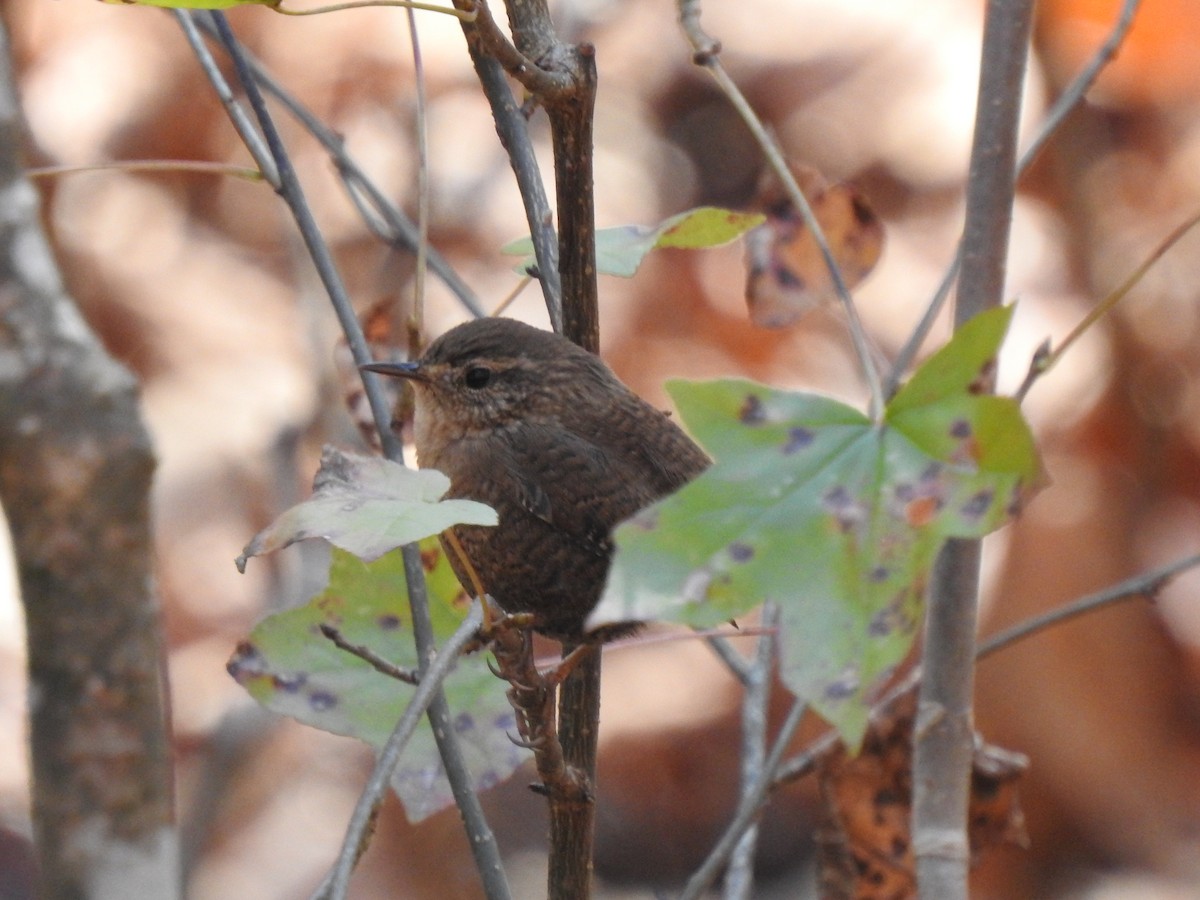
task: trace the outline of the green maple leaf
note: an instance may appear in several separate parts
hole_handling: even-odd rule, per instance
[[[920,623],[925,589],[934,558],[948,537],[979,538],[1007,522],[1036,483],[1040,469],[1032,437],[1015,400],[981,393],[1013,312],[1008,308],[986,312],[962,328],[948,345],[926,362],[888,406],[878,424],[854,408],[818,395],[780,391],[744,379],[667,385],[691,434],[715,457],[714,466],[681,491],[639,513],[616,530],[617,551],[604,595],[588,624],[655,618],[712,628],[769,599],[782,607],[781,673],[786,685],[836,726],[851,747],[861,740],[873,692],[909,651]]]

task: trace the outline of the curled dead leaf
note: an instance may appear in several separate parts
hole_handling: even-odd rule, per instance
[[[767,215],[767,222],[747,233],[747,298],[751,320],[760,327],[781,328],[795,324],[806,312],[838,298],[835,283],[814,236],[777,182],[761,188],[757,204]],[[807,167],[793,166],[797,180],[823,232],[847,288],[852,290],[872,271],[881,256],[884,237],[883,225],[857,189],[845,183],[829,184],[819,172]]]

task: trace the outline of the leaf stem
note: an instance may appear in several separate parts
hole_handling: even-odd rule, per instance
[[[24,174],[31,178],[47,177],[103,171],[119,171],[131,173],[144,172],[187,172],[223,175],[240,178],[249,181],[262,182],[267,180],[259,169],[201,160],[131,160],[83,165],[44,166],[26,169]]]

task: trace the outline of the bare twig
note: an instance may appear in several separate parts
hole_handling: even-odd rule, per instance
[[[1035,382],[1057,364],[1070,347],[1101,318],[1113,309],[1144,276],[1149,269],[1190,230],[1200,223],[1200,211],[1175,228],[1130,274],[1117,288],[1112,291],[1090,310],[1053,351],[1047,346],[1037,352],[1032,360],[1024,381],[1014,396],[1019,402],[1023,400]]]
[[[476,601],[467,616],[430,663],[422,670],[420,683],[404,712],[378,755],[373,771],[357,802],[335,865],[326,881],[314,895],[314,900],[339,900],[345,896],[350,875],[357,860],[365,848],[369,824],[375,816],[388,788],[391,776],[408,741],[425,713],[441,691],[441,685],[456,663],[463,649],[475,636],[482,621],[482,606]]]
[[[233,126],[242,142],[250,153],[263,176],[277,192],[280,188],[280,181],[274,160],[262,136],[238,101],[200,35],[193,17],[184,10],[171,10],[181,28],[188,43],[227,113]]]
[[[853,345],[870,394],[870,414],[873,420],[882,415],[884,400],[881,382],[868,338],[851,295],[819,222],[790,169],[780,148],[733,80],[724,69],[719,59],[720,43],[704,32],[700,24],[700,0],[678,0],[681,26],[693,49],[693,61],[709,72],[752,134],[795,208],[800,212],[803,222],[816,241],[846,314]]]
[[[752,667],[740,653],[732,647],[728,639],[721,635],[714,635],[706,637],[706,642],[713,651],[739,682],[746,686],[750,678]]]
[[[977,657],[982,658],[1056,624],[1116,603],[1139,597],[1154,597],[1176,576],[1188,569],[1200,566],[1200,554],[1195,554],[1156,569],[1145,572],[1100,591],[1088,595],[1017,624],[988,638],[980,644]]]
[[[327,623],[321,623],[319,627],[320,632],[338,648],[364,661],[383,674],[408,684],[415,685],[419,683],[419,678],[415,672],[396,665],[380,656],[365,645],[350,643],[339,629]]]
[[[130,173],[147,172],[187,172],[228,176],[261,183],[267,180],[259,169],[201,160],[162,160],[130,160],[84,165],[61,165],[36,167],[25,170],[25,175],[31,179],[93,172],[118,171]]]
[[[1105,66],[1114,58],[1131,26],[1141,0],[1125,0],[1111,31],[1104,42],[1068,87],[1062,92],[1046,115],[1044,121],[1034,139],[1022,154],[1018,167],[1018,178],[1027,171],[1048,141],[1067,117],[1083,99]]]
[[[1109,36],[1081,72],[1061,94],[1047,114],[1034,139],[1022,155],[1017,166],[1017,179],[1026,172],[1050,138],[1074,108],[1081,102],[1104,67],[1112,59],[1132,24],[1140,0],[1124,0],[1122,8]],[[959,271],[961,241],[954,257],[935,294],[912,333],[898,354],[885,381],[885,396],[890,398],[895,392],[923,344],[949,295]]]
[[[411,7],[406,10],[414,66],[416,105],[416,123],[418,156],[417,185],[418,202],[416,263],[415,267],[412,324],[413,331],[418,335],[423,335],[426,272],[428,253],[428,239],[430,204],[427,111],[427,97],[424,68],[417,28],[415,11]]]
[[[568,69],[559,67],[550,68],[542,64],[544,60],[526,55],[523,49],[509,41],[495,21],[485,0],[453,0],[458,9],[477,9],[477,16],[470,25],[480,41],[482,52],[499,63],[503,69],[531,93],[543,99],[551,99],[569,95],[574,92],[574,80]],[[537,8],[537,4],[522,4],[518,15],[530,19],[540,16],[549,22],[549,15],[544,6]],[[521,31],[521,23],[514,27],[515,34]],[[510,10],[510,21],[514,14]]]
[[[402,7],[411,15],[417,10],[450,15],[462,21],[473,21],[475,15],[473,11],[465,11],[453,8],[418,2],[414,0],[348,0],[348,2],[337,3],[326,6],[298,10],[283,8],[282,3],[269,7],[279,14],[290,16],[312,16],[352,9],[378,7]]]

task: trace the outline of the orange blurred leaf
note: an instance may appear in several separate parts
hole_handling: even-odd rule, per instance
[[[860,754],[852,758],[843,751],[823,761],[819,773],[827,827],[821,829],[820,862],[821,897],[865,900],[902,900],[917,896],[910,823],[912,802],[912,733],[917,695],[913,689],[899,698],[885,713],[874,715]],[[973,763],[969,812],[969,840],[973,861],[989,846],[1006,843],[1026,845],[1024,821],[1017,796],[1017,782],[1028,764],[1024,756],[977,741]]]

